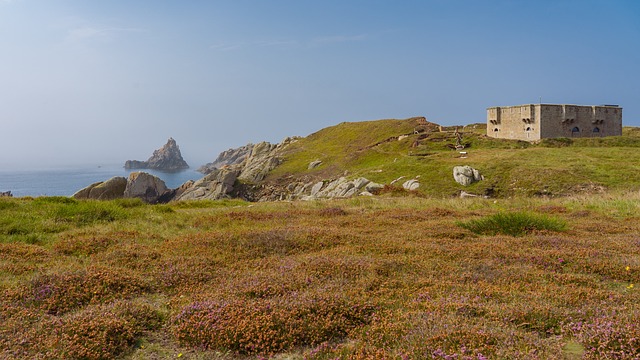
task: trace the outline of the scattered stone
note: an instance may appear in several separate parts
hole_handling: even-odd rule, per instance
[[[322,164],[322,161],[320,160],[315,160],[308,165],[308,169],[312,169],[316,168]]]
[[[481,175],[479,171],[469,166],[457,166],[453,168],[453,176],[456,182],[464,186],[467,186],[477,181],[484,180],[484,176]]]
[[[0,197],[13,197],[12,193],[10,192],[12,191],[3,191],[5,192],[0,192]]]
[[[390,182],[390,185],[392,185],[401,180],[406,177],[404,176],[400,176],[400,177]]]
[[[417,179],[412,179],[403,183],[403,188],[407,190],[411,191],[415,190],[419,188],[420,184]]]
[[[365,188],[367,192],[374,194],[378,193],[379,192],[383,189],[384,189],[384,185],[377,183],[373,182],[369,182],[366,186]]]
[[[479,197],[480,196],[475,194],[464,192],[466,191],[461,191],[460,194],[460,198],[477,197]]]

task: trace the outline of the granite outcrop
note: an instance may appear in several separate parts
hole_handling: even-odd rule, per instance
[[[174,190],[167,188],[164,181],[155,176],[142,172],[132,172],[128,178],[122,177],[114,177],[103,182],[98,182],[90,185],[76,192],[72,197],[78,199],[110,200],[124,198],[139,198],[148,203],[162,203],[170,201],[178,189]]]
[[[182,157],[179,147],[173,138],[169,138],[166,144],[162,148],[155,150],[150,158],[146,161],[130,160],[126,161],[124,167],[127,169],[152,169],[164,171],[178,171],[186,169],[190,167]]]

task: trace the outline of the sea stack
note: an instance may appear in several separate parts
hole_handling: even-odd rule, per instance
[[[152,169],[164,171],[177,171],[187,169],[190,167],[182,157],[178,146],[176,142],[173,138],[169,138],[166,144],[161,148],[154,151],[152,156],[146,161],[130,160],[126,161],[124,167],[127,169]]]

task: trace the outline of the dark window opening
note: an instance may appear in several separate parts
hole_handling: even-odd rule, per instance
[[[580,130],[578,127],[574,127],[571,131],[572,133],[576,133],[581,131]]]
[[[531,127],[527,127],[526,130],[527,131],[531,131]]]
[[[597,127],[596,126],[593,130],[594,133],[599,133],[600,131],[601,130]]]
[[[500,130],[498,128],[493,128],[495,129],[492,131],[497,132]]]

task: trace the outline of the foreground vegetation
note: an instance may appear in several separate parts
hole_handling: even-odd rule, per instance
[[[555,199],[424,199],[419,197],[365,198],[327,202],[250,204],[237,201],[185,203],[153,206],[134,200],[104,202],[78,201],[67,198],[0,199],[0,358],[139,359],[183,358],[194,359],[274,358],[325,359],[572,359],[637,359],[640,355],[640,295],[637,286],[640,275],[640,194],[636,193]],[[485,227],[511,229],[515,220],[522,226],[515,236],[483,231]]]

